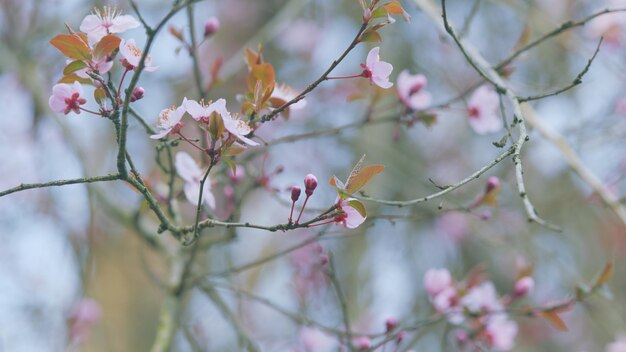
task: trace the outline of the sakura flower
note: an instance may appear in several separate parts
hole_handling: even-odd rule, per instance
[[[74,343],[78,343],[86,338],[93,325],[95,325],[100,319],[102,314],[100,306],[95,300],[88,298],[84,298],[75,304],[70,313],[69,318],[69,338]]]
[[[225,107],[225,102],[222,98],[215,103],[216,104],[220,103],[216,108],[218,113],[221,115],[225,128],[230,134],[234,136],[240,141],[251,146],[256,146],[260,144],[253,141],[245,136],[249,134],[253,131],[251,127],[246,123],[238,118],[232,117],[230,113],[229,114]]]
[[[72,111],[80,115],[80,105],[84,105],[86,103],[86,99],[82,98],[83,94],[83,90],[81,84],[76,81],[72,84],[61,83],[54,86],[52,95],[49,99],[49,105],[52,111],[59,113],[69,114]]]
[[[499,98],[496,92],[488,86],[484,85],[477,89],[468,100],[468,108],[469,122],[472,129],[479,134],[484,134],[498,131],[503,128],[503,123],[497,112],[499,105]]]
[[[183,190],[188,201],[192,204],[197,205],[199,198],[201,180],[206,173],[200,168],[189,154],[185,152],[179,152],[176,154],[175,163],[176,171],[186,182]],[[202,203],[206,203],[210,208],[214,209],[216,204],[215,198],[211,190],[211,182],[209,178],[207,178],[203,188]]]
[[[159,139],[171,134],[175,134],[182,128],[183,124],[181,121],[182,118],[185,113],[185,107],[186,97],[182,105],[179,107],[173,106],[169,108],[162,110],[159,114],[157,122],[157,126],[158,132],[155,134],[150,136],[151,139]]]
[[[511,350],[514,346],[514,341],[518,331],[518,327],[516,323],[510,320],[503,314],[497,314],[489,317],[484,332],[487,343],[491,349],[506,351]]]
[[[429,295],[434,296],[441,292],[452,285],[452,278],[450,273],[447,269],[443,268],[444,269],[430,269],[425,273],[424,278],[424,284],[425,288]]]
[[[119,53],[123,56],[127,63],[127,69],[133,69],[138,67],[140,62],[143,55],[142,51],[136,44],[134,39],[130,39],[126,41],[122,39],[119,45]],[[152,61],[151,56],[147,55],[144,62],[144,71],[152,72],[158,69],[158,66],[152,66]]]
[[[514,287],[513,294],[515,297],[519,297],[524,296],[533,290],[534,286],[534,282],[533,278],[528,276],[524,276],[515,282]]]
[[[341,212],[337,215],[335,215],[334,222],[343,224],[347,228],[352,229],[356,228],[362,224],[367,217],[354,207],[357,204],[353,203],[351,204],[352,201],[358,202],[355,198],[350,198],[344,200],[337,204],[337,209]]]
[[[79,27],[81,31],[87,33],[89,41],[94,43],[99,41],[104,36],[111,33],[121,33],[134,28],[139,27],[140,23],[131,15],[121,15],[121,12],[114,7],[105,6],[101,11],[96,8],[92,14],[85,17]]]
[[[499,299],[495,288],[492,282],[484,282],[478,286],[472,287],[465,296],[461,297],[461,303],[470,311],[475,313],[486,312],[492,312],[502,310],[502,305]]]
[[[380,60],[379,54],[380,48],[376,47],[371,49],[366,58],[366,63],[361,65],[364,69],[362,76],[370,79],[370,82],[375,84],[384,89],[387,89],[393,86],[393,83],[389,82],[389,76],[393,70],[393,66],[389,63]]]
[[[193,119],[197,121],[202,121],[207,123],[210,115],[214,112],[216,112],[221,115],[228,114],[225,107],[225,99],[220,99],[214,103],[207,105],[202,101],[198,102],[194,100],[188,99],[183,104],[186,110]]]
[[[413,110],[422,110],[427,108],[431,103],[431,96],[429,92],[425,91],[425,88],[427,84],[427,78],[422,74],[411,75],[407,70],[403,70],[399,75],[397,79],[397,90],[400,100],[404,105]]]
[[[276,85],[272,93],[271,98],[279,99],[284,102],[288,102],[297,97],[298,93],[291,87],[283,83],[283,84]],[[303,109],[306,105],[306,101],[307,100],[303,99],[289,106],[289,109],[296,110]]]

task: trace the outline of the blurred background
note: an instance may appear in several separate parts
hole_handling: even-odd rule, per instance
[[[428,319],[433,312],[421,282],[426,269],[447,267],[458,280],[480,264],[502,294],[510,292],[520,267],[534,266],[535,289],[526,300],[537,306],[573,295],[577,285],[591,281],[608,261],[615,261],[615,274],[606,291],[562,315],[570,330],[561,333],[542,320],[519,317],[515,351],[600,351],[626,331],[626,233],[624,225],[570,168],[559,150],[533,130],[523,155],[528,193],[541,217],[564,228],[561,234],[528,222],[517,189],[512,161],[506,160],[478,179],[438,200],[400,209],[365,202],[370,218],[355,231],[333,225],[284,233],[244,229],[209,228],[203,232],[193,277],[217,281],[217,299],[196,288],[186,292],[172,351],[236,351],[248,336],[261,351],[337,351],[335,338],[298,320],[307,316],[330,327],[341,327],[341,311],[331,283],[319,270],[319,252],[330,255],[354,331],[379,334],[390,316],[410,325]],[[156,336],[160,310],[168,298],[163,286],[171,273],[172,257],[186,252],[168,233],[156,235],[157,222],[137,192],[121,182],[28,190],[0,197],[0,351],[149,351]],[[455,184],[503,152],[493,145],[504,133],[478,135],[468,126],[465,97],[432,112],[438,115],[434,124],[373,123],[341,130],[329,129],[358,121],[373,109],[372,120],[400,110],[395,87],[383,94],[363,80],[327,81],[307,97],[307,106],[258,129],[259,141],[283,141],[247,151],[234,160],[246,171],[234,178],[228,175],[228,165],[220,165],[211,178],[218,205],[215,218],[271,225],[285,222],[289,213],[289,186],[300,184],[307,173],[316,174],[320,183],[310,202],[310,209],[326,209],[337,195],[327,181],[333,174],[344,180],[355,162],[365,153],[367,163],[383,163],[387,169],[363,190],[378,199],[409,200],[437,192],[435,185]],[[48,41],[68,24],[75,29],[94,6],[108,5],[102,1],[0,0],[0,163],[0,191],[24,183],[107,174],[115,171],[116,146],[113,125],[105,119],[81,114],[52,114],[46,102],[65,65],[64,58]],[[626,14],[611,14],[561,34],[519,57],[510,65],[512,86],[522,95],[532,95],[570,84],[592,55],[601,35],[605,40],[582,85],[557,96],[533,103],[538,119],[563,135],[586,165],[615,195],[624,195],[626,166]],[[349,44],[361,24],[362,11],[357,1],[233,0],[195,3],[193,29],[184,10],[177,13],[168,24],[188,37],[190,28],[202,39],[204,21],[214,15],[221,23],[219,31],[198,45],[200,69],[207,81],[217,59],[223,61],[218,79],[208,96],[227,99],[229,111],[239,111],[238,95],[245,93],[247,72],[242,49],[262,44],[266,60],[274,65],[278,80],[300,91],[316,79]],[[606,7],[626,4],[587,0],[449,1],[450,16],[459,29],[471,18],[463,31],[493,65],[504,59],[524,37],[535,38],[568,20],[582,18]],[[454,45],[411,0],[401,2],[412,18],[410,24],[400,20],[382,30],[381,58],[393,64],[392,82],[403,69],[426,75],[434,106],[449,101],[481,81]],[[165,29],[159,33],[151,54],[158,71],[143,74],[140,83],[147,95],[133,107],[153,126],[160,110],[180,103],[184,97],[197,99],[191,58],[181,43]],[[130,121],[128,147],[140,172],[157,195],[166,192],[167,180],[155,165],[156,144],[135,120]],[[399,350],[452,351],[458,349],[445,322],[410,331]],[[497,176],[503,182],[497,205],[465,210],[484,190],[487,176]],[[336,70],[336,75],[358,74],[372,44],[359,45]],[[137,0],[138,7],[148,23],[155,24],[171,9],[170,1]],[[227,271],[281,252],[319,234],[324,229],[319,241],[233,274]],[[177,204],[183,219],[190,224],[196,210],[180,193]],[[139,27],[121,35],[145,43],[145,33]],[[315,137],[290,141],[278,138],[321,130]],[[263,298],[295,314],[296,320],[275,310]],[[133,14],[126,0],[115,3],[124,13]],[[175,150],[185,150],[200,160],[198,153],[180,144]],[[155,238],[159,246],[151,246],[145,237]],[[92,98],[86,107],[98,110]],[[351,100],[356,92],[366,99]],[[120,76],[118,64],[112,74]]]

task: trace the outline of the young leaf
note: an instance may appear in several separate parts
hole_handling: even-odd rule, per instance
[[[86,65],[85,61],[75,60],[66,65],[66,66],[63,71],[63,75],[68,75],[74,72],[82,69],[88,66]]]
[[[387,12],[389,14],[403,15],[405,12],[398,0],[395,0],[391,2],[383,5],[384,8]]]
[[[359,201],[355,199],[348,201],[348,205],[356,210],[364,217],[368,216],[367,215],[365,206]]]
[[[119,46],[121,39],[115,35],[109,34],[102,38],[98,43],[94,49],[94,57],[98,59],[98,58],[102,58],[109,55],[119,48]]]
[[[72,59],[77,60],[91,60],[91,51],[88,45],[82,38],[77,35],[63,34],[59,34],[50,40],[50,43],[63,53],[66,56]]]
[[[363,34],[360,39],[360,42],[367,42],[374,43],[381,42],[382,40],[382,36],[375,30],[369,30],[364,33]]]
[[[92,83],[90,79],[80,77],[74,73],[71,73],[71,74],[63,76],[58,82],[59,83],[72,83],[76,81],[83,84],[90,84]]]
[[[235,162],[231,159],[226,158],[222,158],[222,159],[231,169],[233,173],[236,173],[236,166]]]
[[[104,89],[105,88],[99,87],[94,90],[94,97],[96,101],[97,101],[99,105],[103,105],[106,101],[106,93]]]
[[[614,269],[613,264],[612,262],[608,262],[599,276],[596,280],[592,288],[596,288],[606,283],[610,280],[613,275]]]
[[[371,165],[364,167],[355,173],[351,174],[346,186],[346,192],[350,194],[355,193],[363,187],[370,181],[372,177],[380,173],[384,170],[384,166],[379,164]]]
[[[555,311],[542,311],[541,313],[540,311],[540,316],[547,320],[549,322],[556,328],[561,331],[568,331],[568,329],[566,325],[563,321]]]

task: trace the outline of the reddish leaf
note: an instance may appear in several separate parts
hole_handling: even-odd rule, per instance
[[[79,36],[75,34],[74,35],[66,34],[59,34],[50,40],[50,43],[62,52],[66,56],[72,59],[77,60],[91,60],[91,51],[86,41],[85,41]]]
[[[555,311],[542,311],[541,313],[540,311],[540,316],[547,320],[552,325],[559,330],[565,332],[563,331],[568,331],[568,329],[566,325],[563,321]]]
[[[614,269],[613,263],[612,262],[608,262],[599,276],[596,280],[594,285],[593,286],[594,288],[602,285],[606,283],[610,280],[613,275]]]
[[[119,46],[121,39],[115,35],[109,34],[102,38],[98,43],[94,49],[94,58],[102,58],[109,55],[119,48]]]
[[[371,165],[364,167],[355,173],[352,174],[347,183],[346,188],[346,192],[351,194],[358,191],[363,187],[370,181],[372,177],[380,173],[385,169],[383,165],[378,164],[376,165]]]

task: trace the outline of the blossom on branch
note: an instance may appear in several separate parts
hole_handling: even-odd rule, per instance
[[[407,70],[403,70],[399,75],[397,79],[397,91],[401,102],[406,106],[412,110],[425,110],[431,103],[432,99],[430,93],[425,90],[427,83],[427,78],[421,74],[411,75]]]
[[[80,106],[86,104],[86,99],[83,98],[83,90],[81,84],[75,81],[73,84],[62,83],[54,85],[52,95],[49,99],[49,105],[52,111],[59,113],[69,114],[72,110],[75,114],[80,114]]]
[[[90,42],[98,42],[103,37],[111,33],[121,33],[127,30],[139,27],[140,23],[131,15],[123,15],[114,7],[106,6],[101,10],[96,8],[93,13],[84,18],[79,27],[81,31],[87,33]]]
[[[389,63],[380,60],[379,54],[380,48],[376,47],[371,49],[366,58],[366,63],[361,65],[364,69],[362,76],[368,78],[369,78],[370,82],[377,85],[383,89],[387,89],[393,86],[393,82],[389,82],[389,76],[393,70],[393,66]]]
[[[197,205],[198,203],[200,191],[201,181],[206,171],[203,171],[189,154],[185,152],[177,152],[175,160],[175,165],[178,175],[185,180],[185,184],[183,190],[188,201],[192,204]],[[202,204],[206,203],[210,208],[214,209],[216,205],[216,201],[211,189],[211,182],[208,176],[204,184],[202,198]]]
[[[126,61],[125,66],[128,70],[135,69],[139,66],[143,53],[141,49],[137,46],[134,39],[130,39],[126,41],[122,39],[119,45],[119,51]],[[151,56],[147,55],[144,62],[144,71],[152,72],[158,69],[158,66],[152,66],[152,61]]]
[[[173,106],[169,108],[162,110],[159,114],[157,122],[157,128],[158,130],[156,134],[150,136],[151,139],[158,139],[166,137],[167,135],[174,134],[178,133],[183,126],[181,120],[185,113],[185,107],[186,97],[182,105],[179,107]]]
[[[353,198],[349,198],[337,203],[337,209],[340,212],[334,217],[334,221],[339,224],[343,224],[346,228],[351,229],[357,228],[359,226],[365,221],[366,217],[363,213],[364,209],[359,201]]]
[[[471,127],[476,133],[481,134],[496,132],[503,128],[503,124],[502,120],[498,115],[499,99],[498,95],[493,89],[486,85],[484,85],[475,90],[475,91],[469,99],[467,110],[469,118],[469,122]]]

